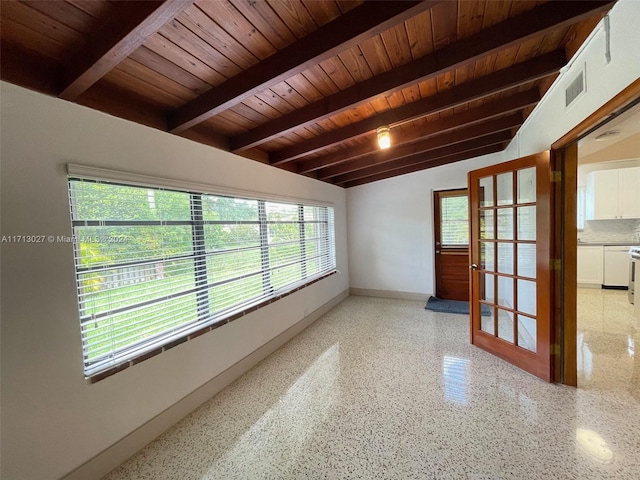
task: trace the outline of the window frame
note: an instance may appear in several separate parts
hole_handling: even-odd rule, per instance
[[[469,251],[470,231],[468,231],[467,244],[446,244],[442,242],[443,233],[441,223],[443,219],[442,202],[443,201],[448,198],[467,198],[467,228],[468,230],[469,209],[469,199],[468,190],[465,188],[456,188],[458,189],[439,190],[433,192],[438,194],[432,197],[438,201],[434,203],[434,220],[440,220],[438,221],[434,221],[434,235],[436,238],[440,238],[442,244],[436,245],[436,250],[449,251]]]
[[[327,277],[336,273],[335,224],[333,205],[287,199],[281,199],[259,195],[231,195],[227,192],[219,193],[212,188],[206,191],[145,184],[130,182],[77,175],[69,171],[68,184],[74,252],[74,268],[77,286],[76,295],[78,302],[85,379],[93,383],[158,354],[186,341],[208,332]],[[170,222],[162,221],[141,223],[160,225],[172,223],[190,225],[192,229],[191,242],[193,254],[186,257],[193,260],[194,281],[196,298],[196,320],[179,325],[176,333],[166,331],[124,347],[116,348],[105,357],[101,355],[99,361],[90,361],[84,325],[87,320],[83,314],[83,298],[80,276],[87,269],[82,266],[82,257],[78,232],[81,227],[101,225],[135,225],[136,221],[126,221],[76,218],[77,199],[73,197],[72,182],[87,182],[157,191],[171,191],[188,194],[191,213],[190,221]],[[236,253],[243,248],[233,248],[221,252],[207,253],[205,225],[214,223],[232,225],[237,224],[239,220],[209,221],[203,218],[202,199],[211,196],[257,202],[259,215],[256,221],[247,222],[258,226],[260,242],[261,269],[251,274],[263,277],[262,294],[248,300],[243,299],[219,310],[210,310],[212,305],[209,296],[216,286],[216,282],[210,282],[207,275],[207,261],[210,256]],[[269,242],[269,222],[265,213],[267,204],[284,205],[295,205],[298,215],[294,222],[287,222],[297,225],[299,253],[289,265],[300,265],[299,279],[294,272],[293,280],[274,289],[270,275],[276,267],[270,265],[268,251],[271,246]],[[312,223],[322,224],[325,236],[317,237],[318,245],[325,245],[324,250],[316,256],[317,268],[309,273],[307,269],[310,259],[305,256],[307,240],[305,227]],[[324,212],[323,220],[304,220],[304,208],[312,208],[314,212]],[[116,270],[122,266],[117,262],[103,265],[103,269]],[[232,282],[242,279],[244,274],[218,283]],[[169,257],[162,259],[162,263],[177,260]],[[152,302],[159,302],[162,297],[156,297]],[[122,310],[139,308],[134,305]],[[147,261],[142,258],[137,264]]]

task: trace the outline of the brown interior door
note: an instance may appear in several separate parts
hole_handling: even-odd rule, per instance
[[[469,300],[469,276],[468,272],[469,250],[469,224],[468,193],[467,189],[450,190],[434,192],[435,249],[436,298],[452,300]]]
[[[551,188],[549,151],[504,163],[469,172],[470,228],[471,232],[470,255],[471,343],[547,381],[551,381],[551,302],[550,247],[552,226],[550,193]]]

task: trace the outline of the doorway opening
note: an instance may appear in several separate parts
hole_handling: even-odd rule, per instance
[[[640,322],[640,310],[632,307],[624,290],[628,277],[629,262],[624,260],[626,247],[640,244],[640,212],[635,212],[640,206],[640,175],[640,133],[640,79],[628,87],[553,145],[556,162],[554,169],[562,172],[561,179],[557,184],[555,208],[562,212],[555,230],[563,233],[556,238],[554,250],[561,259],[561,273],[557,276],[556,341],[555,381],[574,386],[589,386],[596,377],[602,379],[617,373],[594,372],[594,366],[590,359],[593,348],[600,348],[603,341],[619,351],[621,358],[631,355],[631,363],[636,338],[629,334],[629,324]]]
[[[469,295],[469,205],[467,189],[454,189],[456,190],[434,191],[434,223],[435,245],[435,289],[436,297],[443,300],[454,300],[469,301]]]
[[[577,294],[576,298],[577,326],[577,386],[583,388],[612,390],[616,381],[623,382],[622,389],[632,380],[635,363],[635,345],[640,339],[636,333],[638,318],[628,295],[630,262],[629,249],[640,244],[640,104],[633,103],[578,141],[577,182]],[[607,344],[611,358],[615,358],[615,367],[602,362],[602,355],[594,356],[594,352],[600,353],[603,344]]]

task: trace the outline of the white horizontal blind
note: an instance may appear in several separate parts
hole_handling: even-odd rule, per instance
[[[79,309],[83,347],[85,375],[91,376],[234,314],[252,305],[290,290],[312,279],[335,269],[333,209],[329,207],[279,203],[269,201],[127,185],[70,178],[69,185]]]
[[[458,195],[454,196],[440,196],[440,210],[441,240],[442,246],[465,246],[469,244],[468,204],[468,199],[467,195]]]
[[[329,254],[331,250],[330,239],[327,230],[333,219],[329,220],[328,208],[266,202],[265,206],[268,240],[268,250],[269,280],[272,288],[278,290],[289,285],[302,282],[306,278],[331,269],[335,267],[334,256]]]

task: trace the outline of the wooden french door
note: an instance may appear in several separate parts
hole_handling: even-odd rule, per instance
[[[552,226],[551,203],[550,152],[546,152],[469,172],[470,230],[471,234],[470,253],[471,343],[547,381],[552,379],[551,341],[552,337],[551,297],[552,293],[550,247]]]
[[[435,244],[435,287],[436,298],[469,301],[469,279],[468,268],[469,246],[468,193],[467,189],[455,189],[457,190],[434,191],[434,222]]]

